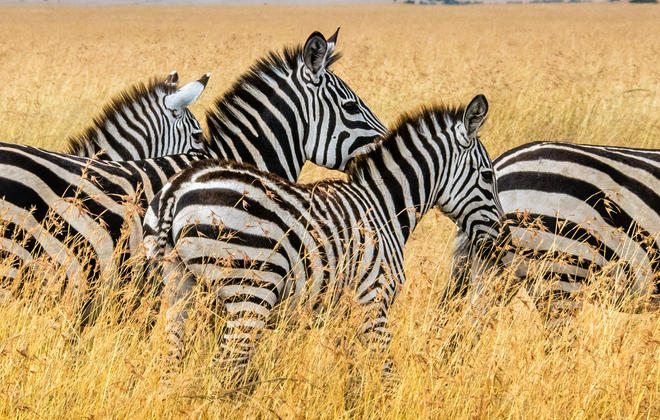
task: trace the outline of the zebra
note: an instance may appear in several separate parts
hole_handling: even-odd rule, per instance
[[[94,282],[104,272],[114,273],[120,268],[112,259],[120,243],[127,242],[126,252],[121,254],[123,260],[138,251],[142,236],[142,211],[169,178],[178,174],[193,161],[211,157],[232,157],[296,181],[305,160],[336,169],[342,169],[354,155],[373,146],[373,141],[387,130],[357,95],[327,67],[339,58],[334,52],[337,34],[327,40],[318,32],[313,32],[303,47],[288,48],[283,55],[272,53],[252,66],[206,115],[212,134],[204,139],[204,153],[190,153],[136,161],[114,162],[100,161],[23,146],[5,144],[0,147],[0,196],[5,200],[0,206],[0,220],[8,225],[0,239],[2,247],[15,263],[9,268],[10,280],[20,271],[15,269],[44,255],[55,262],[55,267],[65,267],[67,286],[77,297],[85,294],[87,278]],[[53,217],[54,233],[42,225],[47,215]],[[82,264],[83,255],[91,260],[91,264]]]
[[[183,355],[183,332],[193,288],[199,281],[208,286],[222,301],[228,317],[219,338],[218,360],[228,363],[235,376],[242,376],[255,340],[279,304],[288,308],[304,305],[315,310],[325,301],[332,303],[342,292],[351,293],[365,313],[361,336],[379,350],[386,351],[390,340],[387,313],[400,287],[405,283],[403,247],[420,219],[430,209],[436,207],[466,231],[475,245],[493,242],[497,235],[501,210],[497,198],[490,159],[477,134],[486,116],[488,105],[484,95],[478,95],[465,107],[431,107],[402,117],[398,125],[371,151],[355,159],[348,170],[348,181],[324,181],[312,184],[297,185],[252,167],[231,162],[209,160],[195,163],[161,190],[148,209],[144,223],[157,221],[153,235],[146,234],[147,257],[161,273],[165,291],[165,312],[169,362],[176,367]]]
[[[93,124],[82,133],[69,139],[67,144],[66,153],[78,156],[106,160],[120,161],[135,160],[192,152],[204,152],[203,133],[198,121],[187,108],[200,96],[210,77],[209,72],[195,82],[189,83],[178,90],[178,73],[174,70],[164,80],[153,79],[147,84],[137,84],[126,90],[104,107],[102,114],[94,119]]]
[[[612,278],[615,289],[615,304],[620,310],[637,312],[649,307],[656,307],[660,283],[660,150],[550,142],[533,142],[515,148],[496,158],[494,164],[500,198],[505,212],[504,221],[509,227],[514,247],[506,260],[515,272],[514,281],[505,293],[505,300],[509,300],[523,283],[549,329],[568,325],[581,304],[576,298],[595,276]],[[470,238],[460,231],[457,236],[452,283],[445,293],[446,300],[466,292],[469,267],[467,253]]]

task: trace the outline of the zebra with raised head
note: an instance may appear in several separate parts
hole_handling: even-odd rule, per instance
[[[137,160],[195,151],[204,152],[203,133],[197,120],[187,108],[203,91],[210,76],[208,73],[201,78],[178,89],[178,74],[174,70],[163,80],[154,79],[148,84],[138,84],[123,92],[104,107],[102,114],[94,119],[93,124],[81,134],[69,139],[66,153],[78,156],[117,161]]]
[[[612,279],[620,309],[638,311],[642,307],[625,305],[632,301],[645,305],[654,304],[660,290],[660,151],[656,150],[550,142],[534,142],[517,147],[496,158],[494,162],[499,194],[512,237],[514,251],[507,258],[517,277],[508,291],[508,300],[523,283],[549,327],[565,325],[582,305],[576,297],[593,278],[606,276]],[[446,293],[447,300],[467,290],[469,266],[465,251],[469,248],[468,237],[459,231],[452,284]]]
[[[193,154],[176,155],[139,161],[103,162],[13,145],[18,151],[0,155],[0,167],[4,178],[0,176],[0,195],[6,198],[0,209],[0,219],[10,223],[10,229],[5,229],[2,241],[5,250],[24,263],[44,254],[60,265],[65,264],[68,275],[80,273],[72,284],[82,286],[86,277],[97,278],[100,267],[112,272],[118,268],[111,258],[122,235],[122,228],[127,226],[128,253],[137,249],[142,239],[141,212],[165,182],[193,162],[209,155]],[[372,112],[342,80],[326,67],[337,59],[334,49],[336,34],[328,41],[315,31],[304,46],[285,50],[285,55],[272,54],[252,67],[217,104],[215,110],[209,111],[209,126],[223,122],[228,129],[211,136],[205,143],[206,151],[213,156],[223,157],[232,150],[249,150],[235,157],[296,181],[305,160],[336,169],[342,169],[353,155],[372,146],[374,140],[387,130]],[[40,226],[48,213],[56,219],[57,230],[53,232]],[[85,250],[92,250],[84,256],[97,263],[85,266],[78,260]],[[65,239],[76,237],[73,246],[66,246]],[[127,211],[127,207],[137,208],[139,211]]]
[[[404,245],[420,219],[430,208],[437,207],[465,230],[476,245],[491,242],[497,235],[500,210],[492,177],[491,161],[477,134],[487,112],[487,100],[480,94],[465,108],[428,108],[404,117],[394,130],[373,150],[355,160],[348,171],[348,181],[328,181],[300,186],[245,165],[208,160],[196,163],[164,187],[156,198],[161,205],[151,207],[145,221],[158,220],[154,235],[145,238],[150,261],[163,264],[163,280],[170,298],[166,321],[170,363],[182,358],[184,326],[191,290],[203,278],[223,303],[228,318],[219,338],[220,358],[231,363],[238,376],[242,373],[256,337],[266,324],[273,310],[285,301],[288,308],[306,304],[313,309],[342,293],[351,293],[364,310],[363,337],[381,349],[386,349],[390,340],[387,313],[401,285],[405,282],[403,254]]]
[[[278,175],[291,181],[297,181],[303,165],[307,160],[328,168],[343,170],[351,157],[359,155],[373,146],[374,138],[386,133],[386,128],[349,86],[329,69],[341,57],[335,51],[339,28],[327,41],[320,32],[313,32],[302,47],[285,48],[281,54],[272,52],[252,66],[215,104],[215,108],[206,114],[210,138],[209,153],[215,157],[252,164],[258,168]]]

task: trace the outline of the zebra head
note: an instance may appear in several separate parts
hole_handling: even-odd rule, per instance
[[[339,29],[327,40],[318,32],[311,33],[302,50],[301,61],[298,74],[306,92],[307,97],[306,106],[309,130],[304,141],[304,150],[306,158],[316,164],[333,169],[344,170],[349,160],[353,157],[364,153],[373,148],[376,139],[386,134],[387,129],[368,107],[345,82],[329,69],[330,65],[339,59],[340,55],[334,53]]]
[[[209,73],[196,80],[178,89],[178,73],[172,72],[164,79],[152,81],[149,85],[139,84],[124,92],[105,107],[103,112],[83,134],[70,139],[67,153],[106,160],[122,161],[144,159],[174,154],[194,152],[206,152],[206,146],[203,140],[203,134],[199,123],[187,107],[196,101],[203,91],[209,78]]]
[[[434,132],[433,137],[444,139],[447,164],[444,169],[446,173],[437,180],[445,186],[438,188],[440,192],[436,202],[440,209],[453,220],[470,237],[470,242],[478,247],[482,244],[491,243],[497,238],[499,231],[499,222],[503,212],[498,196],[495,176],[490,158],[478,135],[479,130],[485,120],[488,109],[488,104],[484,95],[477,95],[464,110],[457,109],[452,118],[451,113],[445,113],[443,118],[436,118],[428,129]]]
[[[187,107],[192,104],[197,100],[204,90],[211,74],[207,73],[199,79],[189,83],[177,90],[162,96],[162,103],[167,112],[163,112],[164,125],[163,125],[164,137],[168,137],[173,139],[168,146],[162,149],[159,155],[166,155],[183,153],[187,153],[193,151],[197,151],[205,153],[207,150],[203,137],[203,133],[200,124]],[[173,83],[175,88],[178,77],[175,71],[166,78],[166,83]],[[172,133],[168,136],[165,133],[167,132]]]

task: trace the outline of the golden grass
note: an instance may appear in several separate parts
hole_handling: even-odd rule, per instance
[[[132,83],[177,69],[184,82],[212,71],[207,91],[193,110],[200,118],[211,102],[258,57],[287,43],[303,42],[315,28],[328,35],[341,25],[338,48],[345,55],[334,68],[388,124],[400,113],[431,102],[466,103],[478,92],[487,95],[491,113],[481,136],[492,157],[526,141],[550,139],[601,144],[660,148],[660,7],[623,4],[489,5],[458,7],[385,5],[334,7],[0,7],[0,133],[3,140],[62,150],[66,136],[82,131],[108,98]],[[391,349],[399,379],[388,395],[380,379],[380,366],[355,339],[356,320],[325,316],[322,328],[280,327],[265,334],[252,364],[261,380],[250,393],[226,390],[209,368],[213,338],[205,321],[192,326],[193,348],[167,397],[163,400],[157,383],[161,373],[162,332],[145,339],[140,318],[118,325],[110,321],[120,312],[111,295],[98,322],[85,331],[77,344],[66,344],[71,331],[63,304],[40,303],[33,299],[5,300],[0,312],[0,417],[224,417],[500,418],[657,418],[660,414],[660,320],[656,314],[622,316],[602,306],[588,306],[579,314],[569,336],[550,341],[523,296],[501,312],[476,348],[461,348],[447,361],[440,353],[452,329],[439,326],[444,313],[436,306],[448,276],[453,226],[438,214],[429,214],[406,249],[408,280],[391,312],[394,336]],[[309,166],[303,180],[338,175]],[[209,311],[199,306],[198,318]]]

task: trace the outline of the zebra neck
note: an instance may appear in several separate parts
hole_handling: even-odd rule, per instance
[[[207,114],[207,121],[210,137],[209,145],[210,153],[215,157],[254,165],[261,170],[273,173],[293,182],[297,181],[305,161],[304,142],[310,131],[308,127],[308,111],[298,87],[301,83],[295,80],[297,76],[295,70],[284,71],[280,69],[267,75],[262,74],[253,77],[256,79],[240,84],[228,95],[216,102],[216,108]]]
[[[74,142],[76,142],[75,149],[75,154],[79,156],[93,158],[103,160],[120,160],[118,156],[111,156],[117,153],[112,153],[117,143],[121,142],[121,139],[117,140],[111,137],[107,131],[100,127],[92,127],[82,136],[75,139],[70,139],[69,142],[73,148]],[[105,148],[99,144],[105,143]]]
[[[94,124],[85,131],[82,135],[70,138],[67,152],[79,156],[107,160],[124,161],[141,159],[151,154],[148,143],[143,139],[157,139],[161,137],[163,123],[154,116],[147,118],[143,115],[143,111],[139,110],[136,103],[125,104],[119,109],[106,110],[102,117],[95,119]],[[158,102],[157,97],[150,96],[147,100],[147,105],[143,105],[148,109]],[[135,120],[142,118],[149,121],[144,128],[135,123]]]
[[[411,156],[404,158],[391,153],[387,149],[381,152],[371,154],[360,163],[361,170],[354,180],[363,187],[370,198],[372,208],[381,209],[383,222],[397,237],[398,242],[403,246],[421,218],[433,204],[430,188],[433,184],[431,176],[423,177],[432,173],[433,168],[429,168],[426,159],[415,159]],[[422,170],[414,171],[415,166]],[[423,168],[425,163],[427,168]]]

